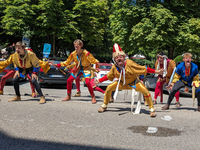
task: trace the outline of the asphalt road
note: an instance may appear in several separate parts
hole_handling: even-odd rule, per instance
[[[21,82],[20,89],[22,96],[22,101],[16,102],[8,102],[7,99],[14,97],[14,89],[12,85],[6,85],[4,89],[4,95],[1,95],[0,108],[1,111],[0,116],[0,149],[27,150],[27,149],[36,150],[51,150],[68,149],[72,150],[77,149],[102,149],[106,150],[113,149],[126,149],[171,150],[189,150],[200,150],[200,112],[196,112],[196,101],[194,108],[192,105],[192,97],[181,97],[180,101],[182,105],[179,109],[174,107],[175,99],[172,103],[170,110],[164,111],[160,108],[166,103],[168,96],[166,93],[164,96],[164,104],[159,103],[155,105],[157,117],[152,119],[149,115],[149,110],[147,106],[142,105],[141,113],[138,115],[133,115],[130,111],[131,95],[131,91],[120,91],[117,100],[113,103],[109,104],[106,112],[102,113],[97,112],[103,102],[103,94],[96,92],[97,104],[91,104],[91,99],[87,88],[81,85],[81,92],[82,97],[77,98],[73,97],[71,101],[63,102],[60,100],[66,96],[66,91],[65,86],[57,86],[53,85],[42,88],[47,100],[47,104],[38,104],[39,98],[31,98],[30,96],[31,90],[28,82]],[[76,94],[75,85],[72,93]],[[153,91],[151,91],[152,96],[153,98]]]

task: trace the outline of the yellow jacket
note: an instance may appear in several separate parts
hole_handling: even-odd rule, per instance
[[[138,75],[144,75],[142,74],[146,75],[147,73],[147,71],[146,66],[143,66],[139,65],[131,60],[129,59],[127,59],[125,63],[125,80],[125,84],[130,84],[132,83],[136,80]],[[114,78],[118,78],[120,77],[120,73],[117,69],[116,65],[114,63],[109,73],[107,74],[107,78],[111,81],[113,81]],[[123,77],[124,75],[122,75],[121,80],[123,83]]]
[[[46,74],[49,69],[50,69],[50,65],[48,65],[48,62],[39,60],[36,56],[35,53],[34,53],[30,51],[26,51],[25,56],[24,58],[20,59],[19,60],[19,56],[17,52],[13,53],[15,54],[10,55],[10,56],[7,60],[3,61],[0,62],[0,72],[2,72],[6,67],[12,63],[14,64],[14,67],[18,67],[24,69],[32,67],[41,67]],[[20,62],[21,59],[21,64]]]
[[[94,58],[94,57],[91,53],[84,49],[82,49],[81,52],[81,64],[79,64],[79,62],[77,58],[77,54],[76,50],[72,52],[66,61],[60,63],[61,67],[66,67],[73,62],[74,62],[78,69],[78,71],[82,68],[85,74],[90,74],[91,68],[92,68],[91,64],[95,64],[99,62],[98,60]]]

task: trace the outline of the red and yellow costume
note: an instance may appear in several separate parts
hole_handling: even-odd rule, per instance
[[[7,66],[14,62],[15,59],[16,61],[19,60],[18,54],[16,53],[15,53],[11,55],[10,56],[7,60],[3,61],[0,62],[0,72],[4,71]],[[13,70],[11,70],[11,71],[7,73],[7,74],[2,77],[0,85],[0,93],[3,94],[3,89],[5,85],[7,79],[12,78],[14,75],[15,71]],[[49,62],[46,62],[39,60],[39,64],[43,69],[45,73],[49,70],[50,66],[46,64]],[[31,78],[29,74],[28,73],[27,77],[30,82],[31,87],[32,91],[32,94],[35,93],[35,89],[31,81]],[[27,51],[27,55],[29,52],[30,51]],[[25,61],[27,62],[26,58]],[[32,53],[31,51],[30,53]],[[20,62],[22,62],[21,60]],[[15,66],[16,68],[16,65]]]
[[[91,73],[91,64],[97,64],[99,61],[96,59],[94,57],[91,53],[86,50],[82,49],[80,55],[80,59],[78,56],[76,50],[72,52],[66,61],[62,62],[59,64],[57,64],[57,67],[63,67],[67,66],[73,62],[77,65],[72,69],[72,73],[70,77],[68,78],[67,83],[67,93],[71,93],[72,88],[72,84],[73,80],[80,76],[84,76],[86,84],[91,95],[91,96],[94,95],[92,87],[90,83]]]
[[[167,73],[165,77],[161,76],[163,75],[158,75],[158,77],[159,81],[156,84],[155,92],[154,97],[155,101],[157,98],[159,94],[161,97],[160,101],[162,104],[163,100],[163,86],[165,83],[168,84],[171,76],[175,67],[176,67],[176,65],[174,61],[170,59],[166,59],[167,63],[166,66],[167,64],[166,70],[167,68]],[[176,99],[176,103],[177,101],[179,104],[179,100],[180,92],[179,91],[175,94]],[[159,64],[160,65],[159,69],[164,69],[164,68],[163,64]],[[155,66],[156,69],[158,65],[158,62],[159,61],[156,61]]]

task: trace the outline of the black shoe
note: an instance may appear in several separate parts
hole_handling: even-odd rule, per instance
[[[163,110],[168,110],[169,109],[169,105],[167,104],[163,106],[162,109]]]
[[[198,106],[197,108],[197,112],[198,110],[200,113],[200,106]]]

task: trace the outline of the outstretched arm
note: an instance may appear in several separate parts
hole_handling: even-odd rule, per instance
[[[157,70],[147,67],[147,73],[154,73],[162,75],[164,70],[164,69]]]

